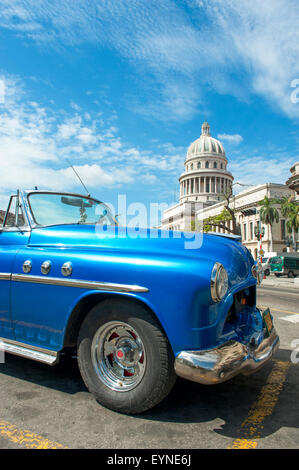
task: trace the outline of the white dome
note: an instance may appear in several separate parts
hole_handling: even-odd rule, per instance
[[[205,121],[202,126],[202,132],[201,136],[190,145],[187,152],[187,159],[198,155],[202,155],[209,154],[221,156],[225,157],[225,152],[223,146],[220,141],[210,136],[210,128],[209,124]]]
[[[224,199],[224,194],[232,188],[233,178],[232,174],[227,169],[228,163],[223,146],[217,139],[211,137],[209,124],[205,121],[202,126],[202,133],[199,139],[195,140],[189,147],[184,165],[185,165],[185,170],[179,178],[180,186],[180,202],[184,202],[197,201],[203,203],[205,207],[219,202]]]

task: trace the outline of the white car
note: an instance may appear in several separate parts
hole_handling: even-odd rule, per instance
[[[270,267],[271,259],[273,258],[269,257],[266,257],[262,258],[262,267],[265,275],[268,276],[270,273]]]

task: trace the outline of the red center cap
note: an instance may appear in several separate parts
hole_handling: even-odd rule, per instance
[[[122,359],[124,355],[122,351],[118,351],[117,353],[117,357],[121,359],[121,357]]]

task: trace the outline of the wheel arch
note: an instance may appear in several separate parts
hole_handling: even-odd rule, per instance
[[[64,336],[63,349],[76,347],[77,343],[77,339],[81,325],[89,312],[92,308],[106,300],[112,299],[116,299],[141,305],[156,319],[165,335],[168,339],[171,349],[173,348],[167,334],[153,305],[145,299],[133,294],[105,292],[101,293],[97,292],[95,293],[88,293],[80,298],[72,310],[67,323]]]

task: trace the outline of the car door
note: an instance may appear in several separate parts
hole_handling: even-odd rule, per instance
[[[15,257],[19,250],[26,245],[27,245],[30,233],[28,227],[26,227],[25,220],[19,207],[17,202],[18,196],[16,195],[11,197],[7,213],[2,227],[0,227],[0,338],[14,339],[14,333],[12,324],[11,309],[11,276]]]

